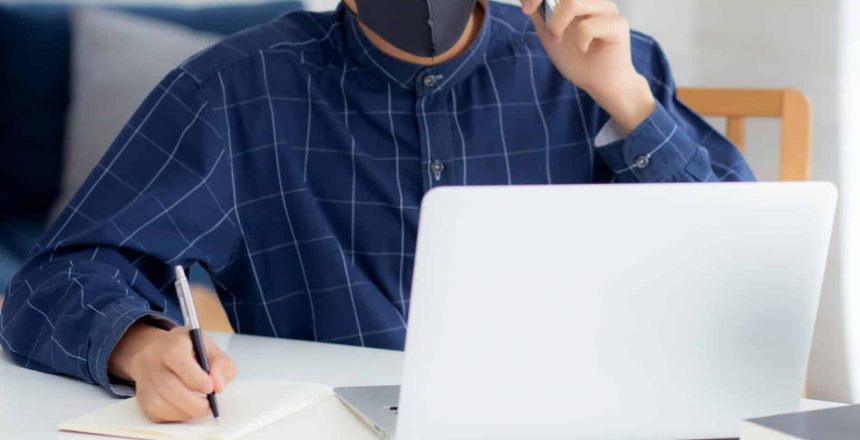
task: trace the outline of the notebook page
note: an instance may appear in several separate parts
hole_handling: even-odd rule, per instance
[[[280,419],[248,435],[247,439],[260,440],[308,439],[319,440],[380,440],[380,436],[362,420],[357,416],[335,395],[331,395],[316,403],[288,417]]]
[[[186,439],[193,440],[203,439],[231,440],[260,429],[278,420],[300,411],[332,395],[331,388],[324,385],[305,383],[261,381],[238,381],[231,384],[223,393],[217,396],[221,416],[217,421],[209,417],[196,419],[186,423],[168,424],[155,424],[145,418],[134,399],[125,400],[77,418],[62,423],[59,430],[146,440]]]

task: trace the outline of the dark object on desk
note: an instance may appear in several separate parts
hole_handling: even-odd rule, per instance
[[[754,419],[744,422],[741,432],[741,440],[841,440],[860,439],[860,405],[854,405],[828,409],[790,414]]]

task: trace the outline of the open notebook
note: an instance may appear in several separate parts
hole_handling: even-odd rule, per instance
[[[236,381],[217,397],[221,415],[217,421],[209,417],[176,424],[155,424],[146,419],[138,407],[135,399],[127,399],[90,413],[61,423],[58,429],[65,431],[138,439],[164,440],[169,439],[197,440],[212,439],[220,440],[241,439],[297,438],[306,439],[378,439],[374,432],[350,412],[334,395],[330,386],[307,383],[260,381]]]

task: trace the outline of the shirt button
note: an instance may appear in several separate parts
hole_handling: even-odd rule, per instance
[[[439,75],[429,74],[425,76],[424,75],[422,82],[425,87],[431,88],[436,86],[438,82],[442,77],[442,75]]]
[[[445,164],[441,161],[437,159],[432,164],[431,162],[430,168],[434,175],[436,181],[439,181],[441,179],[441,175],[445,169]]]
[[[648,167],[650,163],[650,156],[646,155],[639,155],[641,156],[637,156],[634,160],[633,166],[636,168],[642,169]]]

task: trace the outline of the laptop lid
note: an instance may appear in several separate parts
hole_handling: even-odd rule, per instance
[[[399,440],[425,439],[697,438],[736,437],[743,419],[795,410],[801,395],[836,203],[836,188],[826,183],[701,184],[442,188],[429,192],[422,207],[397,434]]]

